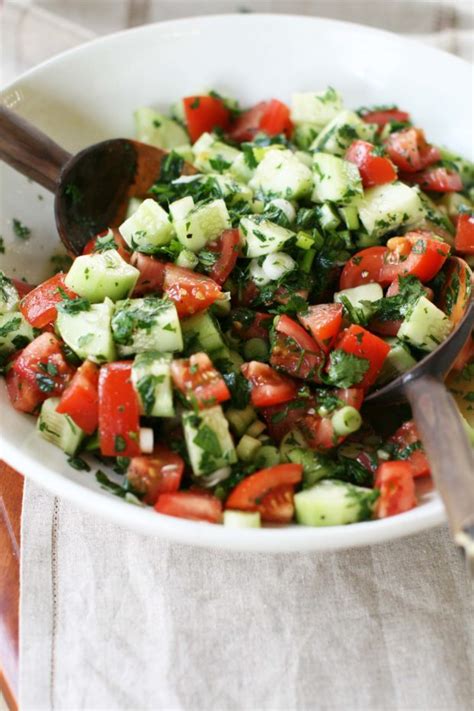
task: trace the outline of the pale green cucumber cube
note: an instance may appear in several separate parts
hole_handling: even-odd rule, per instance
[[[108,250],[104,252],[80,256],[75,259],[65,279],[66,286],[79,295],[92,303],[102,302],[107,297],[115,301],[125,298],[132,292],[140,274],[139,270],[127,263],[116,250]]]
[[[25,347],[34,337],[33,329],[20,312],[11,312],[0,314],[0,355],[6,355],[20,349]]]
[[[436,349],[438,345],[444,341],[448,336],[452,329],[453,325],[447,315],[424,296],[421,296],[403,322],[397,334],[398,338],[421,350],[430,352]]]
[[[205,311],[190,317],[182,320],[181,325],[185,346],[187,352],[197,352],[202,351],[209,354],[220,351],[226,347],[218,323],[209,312]]]
[[[230,528],[261,528],[261,517],[259,512],[246,512],[227,509],[229,510],[224,511],[223,518],[223,525]]]
[[[370,236],[378,236],[401,227],[414,227],[424,218],[424,210],[417,190],[400,182],[396,182],[367,189],[362,200],[359,205],[359,218]]]
[[[362,316],[368,318],[372,315],[373,311],[371,304],[383,298],[383,291],[381,286],[377,283],[371,283],[335,292],[333,299],[335,303],[343,303],[346,298],[354,308],[360,311]]]
[[[305,165],[289,150],[272,150],[267,151],[257,168],[249,184],[253,191],[260,191],[269,196],[282,197],[290,200],[308,196],[312,189],[312,174],[310,169]]]
[[[17,311],[18,309],[20,299],[17,290],[10,279],[0,270],[0,314]]]
[[[49,398],[43,402],[37,422],[37,430],[43,438],[61,449],[68,455],[73,456],[77,451],[85,435],[84,431],[79,427],[75,423],[69,415],[58,413],[56,410],[61,398]]]
[[[353,204],[359,201],[363,194],[362,183],[358,168],[354,164],[336,156],[324,153],[315,153],[313,159],[313,173],[314,187],[311,198],[314,202],[323,203],[327,201],[343,205]]]
[[[211,136],[213,140],[209,143],[208,134],[203,134],[193,146],[194,164],[200,171],[207,173],[221,173],[229,170],[235,160],[240,153],[239,150],[217,140]]]
[[[138,395],[141,413],[148,416],[163,417],[174,417],[174,410],[171,377],[171,367],[172,355],[168,353],[161,353],[154,351],[137,354],[134,360],[132,368],[132,382]]]
[[[386,338],[385,341],[389,344],[391,348],[385,359],[381,370],[377,379],[377,384],[381,385],[386,383],[406,372],[416,365],[416,360],[411,354],[405,343],[396,338]]]
[[[188,135],[184,128],[176,121],[167,117],[148,107],[143,107],[136,110],[134,114],[135,126],[135,133],[137,140],[162,149],[170,150],[190,143]]]
[[[194,201],[191,196],[187,196],[173,202],[169,204],[169,209],[173,222],[176,223],[176,222],[184,219],[194,207]],[[192,180],[191,182],[199,178],[197,176],[189,176]]]
[[[200,251],[208,242],[216,239],[221,235],[223,231],[231,227],[230,217],[225,203],[223,199],[218,199],[202,205],[199,205],[190,210],[184,218],[175,219],[173,215],[175,228],[178,239],[184,247],[194,252]]]
[[[323,480],[311,487],[296,494],[294,498],[296,519],[299,524],[310,526],[323,526],[346,525],[370,519],[378,496],[378,491],[357,486],[345,482],[334,480]]]
[[[252,160],[242,152],[239,153],[234,160],[228,172],[239,181],[243,183],[248,183],[254,175],[255,169],[257,162],[255,159],[255,166]]]
[[[291,118],[294,124],[304,124],[311,123],[315,125],[320,129],[330,122],[336,115],[342,111],[343,107],[342,96],[331,87],[328,87],[325,91],[317,92],[300,92],[292,94],[291,111]]]
[[[311,145],[309,150],[316,151],[321,151],[340,156],[344,155],[347,149],[353,141],[359,138],[364,140],[371,141],[374,136],[376,128],[372,125],[364,122],[355,112],[345,110],[338,113],[324,128],[318,135]]]
[[[153,199],[146,199],[131,216],[120,225],[119,230],[126,243],[134,250],[149,254],[154,252],[156,249],[169,243],[174,233],[173,225],[167,212]]]
[[[241,218],[239,228],[242,246],[242,256],[249,258],[254,258],[273,253],[281,250],[287,241],[295,237],[295,233],[268,220],[263,220],[257,217],[252,216]]]
[[[195,475],[208,474],[236,462],[237,458],[233,441],[229,431],[228,421],[225,417],[221,406],[215,406],[201,411],[197,414],[188,411],[183,413],[182,419],[186,444],[191,465]]]
[[[304,151],[308,151],[311,145],[312,145],[321,129],[317,124],[311,123],[296,124],[292,136],[292,140],[298,148]]]
[[[56,323],[59,334],[66,344],[83,360],[88,359],[98,364],[116,360],[116,350],[111,328],[111,320],[114,309],[114,303],[107,297],[102,304],[92,304],[89,309],[80,311],[76,313],[70,313],[59,308]]]
[[[117,302],[115,312],[112,318],[112,331],[119,356],[126,356],[151,350],[162,352],[173,352],[182,350],[183,342],[180,324],[175,305],[169,298],[145,297]]]

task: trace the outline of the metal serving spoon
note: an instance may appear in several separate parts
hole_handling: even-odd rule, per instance
[[[444,385],[443,381],[474,328],[474,301],[471,301],[457,327],[448,338],[410,370],[369,395],[365,400],[366,404],[384,408],[405,402],[409,403],[430,462],[435,485],[444,502],[452,534],[456,543],[464,548],[468,565],[474,575],[474,456],[456,406],[455,400]]]
[[[0,105],[0,158],[17,170],[55,194],[55,215],[58,232],[68,251],[76,255],[80,254],[91,237],[122,222],[126,212],[129,199],[134,196],[144,197],[160,175],[163,162],[170,154],[166,151],[129,139],[111,139],[92,145],[73,156],[24,119],[5,107]],[[191,164],[183,163],[181,175],[189,175],[198,172]]]

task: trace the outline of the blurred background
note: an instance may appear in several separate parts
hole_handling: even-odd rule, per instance
[[[474,0],[3,0],[2,6],[1,29],[2,79],[4,83],[19,73],[57,53],[96,36],[151,22],[195,15],[238,12],[270,12],[320,16],[361,23],[410,35],[463,57],[472,62],[474,58]]]

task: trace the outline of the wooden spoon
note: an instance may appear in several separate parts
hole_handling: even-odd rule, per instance
[[[457,327],[447,339],[409,371],[369,395],[364,402],[370,405],[386,407],[408,401],[410,405],[425,448],[428,455],[435,484],[444,502],[452,534],[456,543],[464,548],[468,565],[474,574],[474,456],[453,397],[445,387],[443,381],[474,327],[474,303],[472,300]]]
[[[130,197],[145,197],[152,186],[159,178],[164,162],[169,156],[169,152],[129,139],[111,139],[92,145],[73,156],[24,119],[5,107],[0,107],[0,158],[17,170],[55,194],[55,215],[58,232],[68,251],[75,255],[81,254],[90,237],[111,227],[119,225],[123,221]],[[193,166],[182,161],[181,175],[189,175],[197,172]]]

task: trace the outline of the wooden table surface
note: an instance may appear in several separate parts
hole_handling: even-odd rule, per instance
[[[19,646],[18,627],[20,540],[20,531],[23,485],[23,477],[0,460],[0,689],[9,708],[13,711],[17,711],[18,687],[18,656]]]

